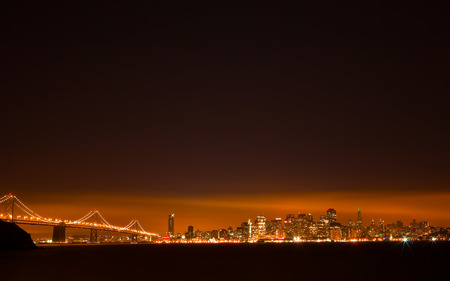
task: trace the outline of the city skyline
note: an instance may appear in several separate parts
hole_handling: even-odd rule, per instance
[[[317,217],[310,213],[287,214],[284,219],[280,217],[271,218],[261,213],[255,217],[242,222],[235,227],[231,226],[210,230],[202,230],[191,225],[187,226],[187,232],[176,230],[174,213],[168,215],[167,232],[159,234],[147,232],[136,218],[125,226],[114,226],[105,219],[98,210],[94,209],[81,218],[75,220],[67,218],[54,218],[43,217],[23,203],[16,195],[9,194],[0,198],[0,219],[27,226],[51,227],[53,231],[52,238],[46,237],[34,238],[37,243],[86,242],[94,243],[101,242],[138,242],[175,243],[262,242],[320,242],[327,241],[331,242],[386,241],[415,241],[422,240],[429,241],[446,240],[450,239],[450,227],[445,227],[433,225],[426,219],[416,219],[415,215],[410,223],[398,219],[391,223],[387,222],[382,218],[365,220],[359,204],[356,211],[356,218],[349,219],[347,223],[343,222],[337,210],[331,207]],[[90,236],[83,234],[79,231],[70,233],[65,232],[70,229],[86,229],[90,231]]]
[[[210,202],[202,207],[197,200],[189,203],[196,206],[197,214],[193,216],[192,211],[180,212],[172,213],[172,215],[176,214],[177,220],[174,229],[175,233],[185,230],[189,225],[193,225],[197,228],[204,229],[237,227],[238,222],[249,218],[253,219],[256,214],[262,214],[268,217],[282,217],[288,213],[296,214],[301,213],[311,213],[316,219],[325,213],[323,211],[327,205],[329,209],[334,204],[334,209],[339,210],[339,214],[338,221],[345,224],[352,219],[356,224],[358,220],[356,213],[357,208],[361,206],[365,212],[365,218],[366,222],[373,219],[376,221],[383,219],[387,224],[394,223],[399,220],[406,222],[416,219],[419,221],[428,221],[432,226],[448,227],[445,220],[441,223],[426,214],[422,212],[416,212],[403,216],[392,212],[393,208],[387,208],[390,214],[383,213],[380,209],[383,205],[377,204],[365,209],[365,204],[348,204],[348,202],[337,204],[312,203],[313,208],[296,208],[288,207],[280,208],[278,204],[282,203],[286,204],[284,197],[276,198],[273,195],[269,201],[276,204],[272,208],[266,205],[265,209],[257,206],[258,210],[249,208],[245,198],[241,198],[241,203],[235,198],[230,198],[233,202],[234,206],[217,202]],[[167,218],[167,214],[164,209],[160,209],[155,213],[149,213],[146,205],[151,202],[147,202],[141,198],[140,204],[147,210],[141,213],[139,212],[140,208],[136,208],[136,201],[132,200],[130,205],[126,208],[129,212],[125,213],[120,210],[112,213],[106,208],[96,208],[107,218],[112,218],[112,224],[124,225],[129,222],[130,217],[136,217],[141,223],[147,231],[155,232],[163,236],[167,231],[167,220],[163,220],[163,216]],[[76,209],[78,210],[76,215],[63,215],[55,216],[55,212],[61,214],[61,209],[58,210],[58,205],[50,204],[51,211],[41,212],[50,207],[42,208],[39,203],[26,201],[30,207],[40,214],[54,218],[67,219],[77,219],[82,215],[80,205]],[[51,230],[37,227],[28,227],[24,227],[34,235],[45,232],[51,233]],[[395,198],[394,196],[390,201],[400,205],[411,200],[409,197],[400,202],[401,197]],[[220,212],[211,211],[211,205],[215,205]],[[172,203],[178,205],[187,204],[180,201],[176,202]],[[446,200],[440,196],[441,203],[446,204]],[[100,197],[93,197],[92,201],[101,200]],[[120,205],[125,206],[126,198],[124,198]],[[433,204],[438,204],[437,198],[433,198]],[[60,203],[67,209],[67,203]],[[295,203],[295,199],[291,199],[290,203]],[[162,199],[154,199],[155,203]],[[421,200],[427,199],[420,195]],[[126,216],[125,221],[120,218]],[[447,216],[449,214],[445,213],[441,215]],[[245,207],[245,212],[240,208]],[[333,203],[333,199],[329,202]]]
[[[252,222],[250,218],[234,228],[231,226],[214,230],[205,230],[199,229],[195,230],[194,226],[189,226],[186,232],[181,231],[173,235],[173,213],[168,216],[172,218],[169,222],[168,230],[162,238],[164,242],[217,242],[250,242],[275,242],[279,241],[300,242],[321,242],[326,241],[330,242],[387,241],[423,241],[450,240],[450,228],[430,225],[428,221],[417,221],[415,216],[410,223],[399,220],[392,223],[386,223],[382,218],[377,221],[372,219],[365,226],[359,206],[357,207],[356,220],[350,219],[347,224],[341,223],[338,219],[336,210],[332,208],[326,210],[326,215],[322,215],[317,219],[310,213],[287,214],[284,219],[280,217],[271,219],[260,213]]]

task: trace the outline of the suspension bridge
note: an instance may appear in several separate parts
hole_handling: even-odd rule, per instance
[[[90,242],[98,242],[98,231],[105,231],[114,232],[131,235],[131,242],[137,242],[139,237],[146,237],[148,238],[158,236],[158,234],[145,231],[138,220],[134,219],[125,226],[118,226],[112,225],[102,216],[98,210],[94,209],[90,211],[84,216],[76,220],[65,220],[42,217],[28,207],[16,196],[11,193],[0,198],[0,219],[5,221],[12,222],[19,224],[33,225],[52,226],[53,228],[53,237],[52,242],[65,242],[66,240],[65,233],[67,228],[86,229],[90,230]]]

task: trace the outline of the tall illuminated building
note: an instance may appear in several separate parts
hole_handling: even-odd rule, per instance
[[[294,230],[294,225],[295,215],[293,214],[287,214],[284,223],[284,236],[289,238],[293,238]]]
[[[380,219],[378,229],[379,232],[384,234],[386,232],[386,228],[385,225],[384,220]]]
[[[335,210],[332,208],[331,208],[327,210],[327,215],[328,223],[331,224],[337,222],[337,219],[336,210]]]
[[[174,235],[174,214],[170,214],[169,216],[168,223],[168,233],[169,237],[173,237]]]
[[[358,204],[357,220],[357,228],[359,231],[362,230],[363,226],[362,216],[361,215],[360,207]]]
[[[256,237],[263,238],[266,234],[266,217],[263,215],[259,215],[258,217],[257,215],[256,226],[256,232],[258,233],[254,233],[258,236]]]
[[[277,237],[281,237],[283,234],[283,223],[281,218],[276,218],[276,219],[271,221],[271,230],[272,234],[276,235]]]
[[[193,239],[194,237],[194,227],[192,226],[188,226],[188,229],[189,239]]]

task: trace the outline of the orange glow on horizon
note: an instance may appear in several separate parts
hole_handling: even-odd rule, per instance
[[[357,205],[360,205],[365,226],[374,218],[377,224],[379,219],[384,219],[386,224],[392,223],[400,219],[406,224],[410,223],[414,216],[419,221],[429,221],[431,225],[440,226],[450,226],[450,220],[450,192],[444,192],[440,191],[423,193],[418,191],[406,192],[349,192],[315,192],[293,193],[244,194],[213,196],[181,197],[124,196],[119,194],[101,195],[97,194],[83,195],[64,195],[48,197],[43,201],[32,197],[21,198],[29,207],[42,216],[55,217],[62,219],[77,219],[83,216],[86,210],[92,209],[93,204],[109,222],[115,225],[125,225],[133,218],[138,219],[146,231],[158,233],[163,236],[167,230],[167,216],[171,213],[177,214],[175,222],[175,232],[186,233],[188,225],[193,225],[195,229],[208,230],[240,226],[242,222],[255,219],[258,214],[264,213],[269,221],[278,217],[284,218],[286,214],[311,213],[316,222],[320,216],[325,214],[329,206],[334,206],[340,223],[347,225],[349,219],[356,220]]]

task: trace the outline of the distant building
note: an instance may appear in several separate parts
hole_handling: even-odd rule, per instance
[[[228,231],[228,237],[233,238],[234,238],[235,234],[232,227],[230,225],[227,231]]]
[[[309,220],[309,217],[305,214],[303,214],[299,213],[297,218],[295,219],[294,224],[294,237],[302,239],[306,239],[310,238],[310,229],[309,229],[313,222]]]
[[[337,222],[337,219],[336,210],[335,210],[332,208],[331,208],[327,210],[327,217],[329,224],[331,224]]]
[[[250,220],[249,222],[244,222],[241,224],[242,232],[242,237],[240,238],[245,239],[250,238],[250,228],[249,224]]]
[[[227,239],[229,238],[228,231],[225,229],[219,229],[218,231],[219,239]]]
[[[243,227],[237,227],[234,234],[234,238],[242,239],[244,238],[243,236],[244,230],[243,232]]]
[[[328,239],[329,237],[329,224],[328,217],[324,215],[320,217],[320,221],[316,223],[317,231],[317,237],[320,239]]]
[[[191,239],[195,237],[194,232],[194,227],[192,226],[188,226],[188,233],[189,239]]]
[[[256,229],[255,234],[257,238],[264,238],[264,237],[266,234],[266,217],[263,215],[259,215],[258,217],[257,215],[256,225]]]
[[[334,241],[338,241],[342,240],[342,234],[341,227],[337,225],[333,225],[335,226],[331,226],[329,231],[330,233],[330,239]]]
[[[270,233],[273,235],[277,235],[275,236],[279,237],[283,236],[283,223],[281,218],[277,218],[273,220],[271,220],[270,227]]]
[[[354,239],[358,237],[358,232],[356,228],[355,223],[353,220],[349,220],[348,224],[347,233],[347,239]]]
[[[205,231],[203,237],[204,239],[208,240],[212,238],[212,232],[210,231]]]
[[[293,214],[287,214],[284,223],[284,236],[287,238],[293,238],[294,234],[294,225],[295,215]]]
[[[358,231],[362,231],[363,227],[363,223],[360,209],[360,207],[358,204],[357,220],[357,227]]]
[[[386,229],[385,225],[384,220],[380,219],[378,227],[378,232],[384,234],[385,234],[386,230]]]
[[[168,223],[168,233],[169,237],[173,237],[174,235],[174,214],[170,214],[169,216]]]

